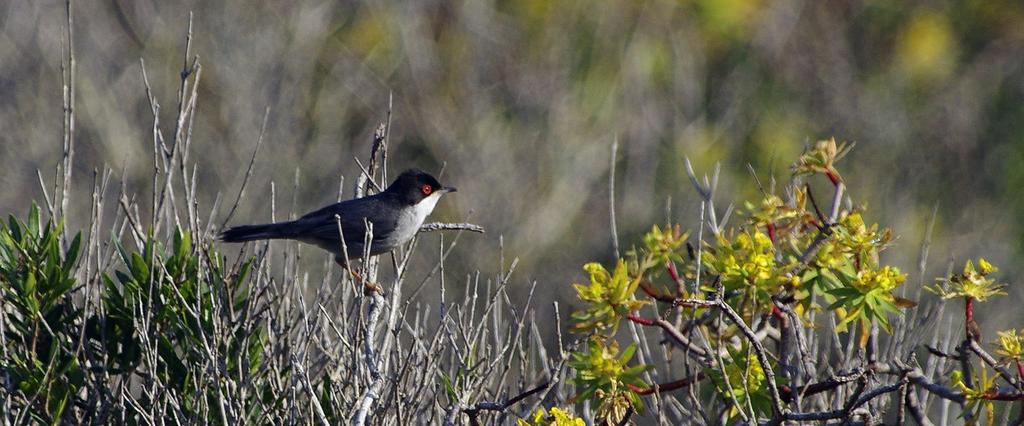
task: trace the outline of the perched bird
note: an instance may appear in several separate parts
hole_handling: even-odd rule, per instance
[[[334,254],[337,263],[347,268],[345,248],[347,259],[360,259],[364,254],[364,243],[366,239],[366,222],[372,223],[372,238],[369,251],[370,257],[389,252],[411,240],[416,234],[443,194],[457,190],[441,185],[436,178],[418,169],[411,169],[404,172],[382,192],[368,197],[349,200],[327,206],[307,214],[293,221],[232,227],[219,234],[219,240],[226,242],[242,242],[269,239],[289,239],[315,245]],[[341,239],[344,235],[344,247]],[[341,228],[339,233],[339,219]]]

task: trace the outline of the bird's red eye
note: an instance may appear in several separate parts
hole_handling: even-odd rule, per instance
[[[431,185],[429,184],[426,184],[422,185],[421,190],[424,195],[429,195],[432,193],[433,189]]]

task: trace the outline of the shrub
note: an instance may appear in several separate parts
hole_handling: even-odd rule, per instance
[[[743,221],[731,228],[715,220],[711,188],[697,187],[706,198],[712,236],[707,240],[692,241],[677,226],[653,227],[639,246],[620,259],[610,275],[600,264],[586,264],[590,284],[574,284],[579,298],[587,306],[575,315],[577,332],[588,336],[588,347],[573,354],[579,399],[588,399],[597,406],[596,417],[602,423],[619,424],[645,407],[640,395],[662,394],[653,400],[659,410],[672,409],[707,423],[779,423],[787,421],[853,420],[871,424],[893,417],[901,424],[907,413],[926,425],[930,394],[959,404],[964,421],[973,422],[984,416],[991,425],[996,411],[995,402],[1024,400],[1024,370],[1021,366],[1020,340],[1015,330],[999,332],[998,361],[982,347],[972,304],[1005,293],[993,275],[999,270],[984,259],[967,262],[961,273],[942,279],[929,289],[941,296],[925,315],[910,314],[920,303],[901,296],[907,273],[882,262],[882,253],[894,236],[890,230],[865,222],[866,209],[844,202],[845,185],[835,163],[850,147],[831,140],[821,141],[804,153],[793,166],[793,179],[781,195],[766,193],[759,203],[747,203]],[[937,321],[936,315],[949,297],[965,299],[965,337],[951,350],[948,336],[940,349],[914,329]],[[649,349],[634,356],[647,343],[637,329],[623,339],[632,342],[620,356],[621,322],[657,329],[664,335],[662,358]],[[834,190],[831,207],[823,213],[804,178],[825,177]],[[684,357],[682,379],[659,384],[651,381],[659,369],[665,376],[678,375],[674,353]],[[950,360],[958,362],[960,369],[951,371],[945,384],[930,377]],[[927,348],[933,358],[924,367],[915,361],[919,348]],[[690,387],[689,398],[672,397],[671,392]],[[1003,369],[1006,361],[1018,366],[1015,373]]]
[[[383,282],[385,291],[360,292],[348,273],[337,279],[330,259],[324,262],[322,283],[309,283],[312,269],[292,244],[274,256],[266,243],[243,246],[236,257],[219,254],[211,238],[218,219],[227,224],[244,194],[249,172],[225,218],[215,204],[206,215],[199,214],[195,157],[189,155],[201,67],[197,57],[190,58],[190,29],[172,131],[162,126],[145,70],[142,75],[153,116],[153,192],[134,195],[123,181],[112,219],[104,220],[111,172],[96,173],[88,231],[69,238],[64,227],[74,155],[74,96],[64,96],[65,153],[56,173],[53,199],[43,189],[48,220],[34,204],[25,223],[13,217],[0,226],[0,402],[4,424],[147,424],[444,423],[545,425],[620,424],[643,419],[671,424],[779,424],[786,422],[903,423],[908,414],[923,425],[937,412],[946,420],[951,402],[964,422],[993,421],[1000,410],[1009,422],[1008,402],[1024,400],[1024,345],[1016,328],[999,332],[994,357],[986,350],[975,320],[975,304],[1006,293],[994,265],[980,258],[928,288],[938,299],[908,289],[906,273],[882,260],[894,233],[867,220],[871,213],[849,201],[837,163],[852,146],[830,140],[818,142],[794,162],[791,181],[780,194],[764,189],[762,199],[744,204],[743,221],[728,227],[731,208],[720,218],[714,204],[716,178],[700,181],[686,165],[702,201],[700,230],[685,233],[679,225],[655,226],[610,269],[598,263],[586,263],[587,283],[573,285],[582,307],[572,315],[575,339],[563,344],[558,303],[553,317],[536,322],[530,304],[514,306],[507,292],[517,261],[466,277],[461,298],[449,298],[444,262],[463,230],[480,230],[470,224],[429,224],[420,231],[457,230],[453,240],[440,239],[441,256],[416,287],[408,287],[409,257],[417,242],[359,266],[359,275]],[[358,198],[387,182],[385,162],[389,130],[385,121],[374,136],[370,156],[353,189]],[[921,333],[939,322],[948,299],[964,299],[964,336]],[[419,292],[436,278],[440,300],[436,306],[420,303]],[[818,206],[809,181],[832,189],[830,208]],[[65,56],[67,93],[74,93],[73,48]],[[557,344],[545,344],[543,334],[556,334]],[[392,269],[378,267],[381,259],[391,260]]]

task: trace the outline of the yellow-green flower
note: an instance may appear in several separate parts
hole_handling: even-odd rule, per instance
[[[540,407],[529,420],[523,419],[517,419],[517,426],[585,426],[585,422],[580,418],[567,411],[562,410],[557,407],[552,407],[549,412]]]
[[[580,330],[593,330],[616,329],[620,319],[647,303],[646,301],[636,300],[634,294],[641,280],[640,276],[634,277],[630,276],[625,260],[619,259],[614,270],[611,274],[600,263],[588,263],[584,267],[589,276],[590,284],[573,284],[579,298],[589,304],[587,310],[575,312],[572,317],[577,321],[576,328]]]
[[[715,389],[723,400],[730,401],[735,398],[741,407],[753,406],[755,411],[761,414],[772,412],[771,401],[766,388],[766,377],[764,371],[755,354],[747,348],[743,347],[738,349],[728,349],[729,355],[721,370],[717,368],[710,368],[706,370]],[[738,417],[740,408],[733,405],[727,412],[728,418],[733,419]]]
[[[836,327],[837,331],[843,332],[847,330],[847,326],[856,322],[860,327],[861,332],[859,342],[862,348],[866,343],[872,321],[877,321],[879,325],[888,332],[892,332],[889,315],[899,313],[899,307],[905,306],[907,301],[895,297],[891,292],[905,281],[906,275],[897,268],[888,266],[877,269],[862,269],[848,275],[841,270],[841,274],[849,285],[828,290],[827,293],[837,299],[828,308],[839,313],[842,308],[841,320]]]
[[[635,344],[629,346],[620,353],[618,343],[613,340],[609,343],[596,335],[589,340],[587,352],[574,352],[568,365],[577,371],[573,380],[579,392],[575,399],[580,400],[594,397],[600,402],[598,412],[605,413],[605,417],[613,417],[612,421],[618,421],[630,407],[641,413],[643,404],[640,398],[628,385],[642,387],[646,385],[639,375],[651,367],[647,365],[628,366],[636,350]]]
[[[712,266],[728,278],[746,282],[748,284],[755,284],[757,280],[770,274],[766,269],[773,263],[773,258],[770,240],[759,232],[755,232],[753,237],[748,233],[740,233],[731,244],[722,237],[719,241],[719,247],[725,255],[720,258],[720,262],[714,262],[714,255],[709,256]]]
[[[655,264],[663,264],[671,260],[678,261],[682,259],[678,251],[683,245],[688,237],[688,233],[682,232],[679,225],[668,226],[663,230],[654,224],[650,232],[644,235],[643,240],[645,246],[649,257]]]
[[[852,213],[844,216],[840,219],[838,226],[834,229],[835,233],[834,242],[844,254],[852,255],[862,266],[873,266],[878,264],[878,252],[884,249],[892,238],[891,230],[887,229],[880,230],[878,223],[867,226],[860,213]]]
[[[857,278],[853,285],[863,293],[867,293],[875,289],[890,292],[899,286],[906,280],[907,274],[901,272],[898,268],[890,266],[884,266],[883,268],[875,270],[862,270],[857,273]]]
[[[996,352],[1001,356],[1013,360],[1021,360],[1024,355],[1024,329],[1019,335],[1015,329],[997,332],[999,338],[999,346]]]
[[[959,297],[964,297],[982,302],[994,296],[1007,294],[1003,291],[1007,284],[999,283],[988,275],[998,271],[996,267],[983,258],[978,258],[978,268],[968,259],[962,272],[949,278],[940,279],[936,285],[926,289],[937,294],[944,299]]]
[[[766,228],[770,227],[777,232],[781,232],[789,230],[795,226],[813,220],[813,216],[806,209],[806,189],[801,187],[794,189],[792,205],[786,203],[777,195],[766,195],[761,201],[759,206],[749,202],[745,204],[752,225],[756,228],[762,227]]]
[[[703,264],[713,273],[719,275],[721,281],[727,290],[743,289],[768,302],[771,295],[778,293],[784,284],[791,282],[776,262],[776,253],[775,248],[768,236],[758,230],[739,233],[732,241],[724,236],[719,236],[717,246],[704,252]]]
[[[796,163],[792,167],[793,176],[798,176],[819,173],[825,174],[835,185],[842,181],[838,173],[834,168],[834,163],[843,157],[853,146],[845,142],[838,145],[833,137],[828,140],[818,141],[813,148],[804,152]]]
[[[831,242],[823,242],[815,256],[815,263],[819,268],[836,269],[848,263],[849,259],[848,255],[844,252],[840,246]]]

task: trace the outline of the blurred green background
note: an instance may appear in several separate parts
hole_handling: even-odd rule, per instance
[[[93,168],[125,170],[131,191],[148,192],[152,167],[151,120],[138,61],[143,58],[166,124],[173,119],[188,13],[194,11],[194,50],[203,64],[193,148],[199,153],[200,201],[208,210],[218,194],[233,201],[254,147],[265,108],[271,109],[264,146],[234,223],[268,221],[271,182],[276,183],[278,218],[288,214],[294,196],[299,214],[335,200],[340,175],[347,176],[345,198],[358,171],[352,157],[367,158],[373,128],[386,117],[389,92],[394,95],[391,171],[413,166],[436,172],[444,166],[442,181],[460,190],[440,204],[435,220],[469,220],[487,227],[487,235],[463,235],[448,267],[451,281],[474,269],[497,271],[499,237],[503,236],[506,259],[521,258],[516,290],[521,296],[535,279],[543,299],[573,303],[570,282],[584,278],[580,266],[588,260],[612,261],[607,188],[612,141],[619,140],[616,204],[623,247],[668,215],[692,229],[698,225],[699,198],[686,177],[682,159],[687,155],[701,174],[722,163],[718,207],[759,196],[747,163],[763,182],[788,179],[787,168],[805,145],[829,136],[858,142],[852,154],[839,164],[855,201],[869,204],[867,219],[891,226],[900,237],[887,260],[911,272],[911,283],[944,274],[949,261],[984,255],[1001,267],[1012,284],[1024,255],[1024,67],[1024,4],[1014,0],[924,1],[695,0],[691,1],[283,1],[165,2],[114,0],[76,3],[78,150],[72,228],[86,223]],[[49,183],[62,146],[60,63],[64,2],[9,0],[0,3],[0,214],[26,213],[30,199],[40,199],[36,168]],[[915,274],[919,249],[932,209],[939,210],[928,275]],[[438,237],[434,233],[421,243],[418,262],[434,262]],[[1011,285],[1009,297],[993,303],[1018,307],[1024,294]],[[1010,319],[982,315],[989,329]],[[300,187],[292,190],[297,168]]]

